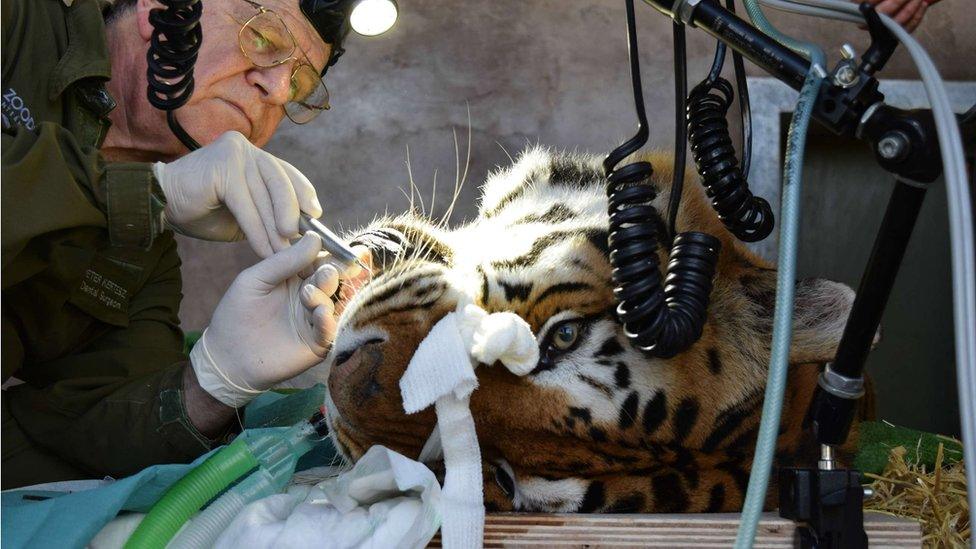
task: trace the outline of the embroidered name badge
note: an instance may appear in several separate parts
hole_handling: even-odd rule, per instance
[[[128,316],[129,303],[137,281],[137,276],[114,260],[101,255],[97,255],[85,271],[70,301],[81,309],[102,321],[118,326],[128,326]]]

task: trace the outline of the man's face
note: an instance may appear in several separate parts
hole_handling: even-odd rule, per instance
[[[258,12],[257,8],[243,0],[203,0],[204,7],[202,18],[203,41],[195,68],[195,90],[190,100],[176,112],[177,118],[190,135],[202,144],[207,144],[226,131],[237,130],[259,147],[266,144],[285,115],[284,107],[291,95],[291,77],[297,62],[293,60],[274,67],[258,67],[241,52],[238,35],[242,24]],[[317,73],[321,71],[331,51],[301,12],[297,0],[262,0],[260,4],[276,13],[287,27],[298,46],[294,54],[298,59],[311,64]],[[145,27],[148,10],[140,9],[140,27]],[[140,7],[159,7],[146,0],[140,0]]]

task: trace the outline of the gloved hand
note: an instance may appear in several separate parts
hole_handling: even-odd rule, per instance
[[[191,351],[190,359],[200,386],[218,400],[231,407],[241,407],[257,395],[284,380],[294,377],[317,363],[325,356],[335,334],[336,324],[331,296],[339,286],[339,274],[334,266],[327,264],[317,269],[311,277],[303,281],[295,275],[313,263],[321,250],[321,239],[311,232],[289,248],[275,254],[240,273],[219,303],[209,326]]]
[[[315,190],[307,178],[291,165],[256,147],[238,132],[226,132],[212,143],[170,163],[155,163],[153,169],[167,202],[164,214],[166,221],[176,232],[204,240],[233,241],[247,238],[255,252],[263,258],[288,247],[288,239],[298,235],[299,209],[317,218],[322,212]]]

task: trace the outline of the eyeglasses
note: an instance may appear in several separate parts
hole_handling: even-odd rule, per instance
[[[250,0],[242,0],[259,11],[241,24],[239,35],[239,45],[242,52],[255,66],[263,68],[275,67],[293,61],[297,61],[290,78],[290,91],[289,100],[285,105],[285,113],[291,121],[297,124],[304,124],[312,120],[322,111],[330,108],[328,91],[322,78],[309,61],[306,53],[300,48],[296,39],[280,16],[270,9]],[[296,52],[300,52],[302,57],[296,56]]]

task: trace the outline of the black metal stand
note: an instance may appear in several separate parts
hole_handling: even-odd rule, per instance
[[[863,275],[834,361],[826,366],[820,377],[808,414],[813,434],[821,445],[823,456],[817,469],[781,468],[780,515],[801,522],[800,546],[804,547],[858,549],[868,547],[863,525],[863,492],[857,470],[838,469],[833,459],[833,448],[846,442],[864,390],[863,370],[915,225],[929,184],[938,178],[942,170],[934,123],[930,111],[904,111],[875,101],[854,125],[852,115],[843,111],[833,113],[838,128],[854,129],[855,135],[870,143],[880,167],[898,176]],[[876,82],[869,73],[880,68],[893,52],[893,41],[873,11],[862,6],[874,40],[857,70],[850,60],[841,62],[834,71],[835,79],[845,70],[852,85],[841,92],[826,87],[817,106],[821,109],[836,99],[849,107],[866,105],[878,95]]]
[[[858,401],[864,393],[863,368],[893,286],[926,192],[926,185],[898,180],[894,189],[861,282],[834,362],[827,365],[821,376],[809,412],[814,435],[822,446],[824,455],[819,468],[781,468],[779,473],[780,483],[780,516],[801,522],[801,548],[867,548],[867,539],[863,526],[863,491],[858,470],[837,469],[832,456],[833,447],[845,443],[857,409]]]
[[[873,41],[859,62],[848,54],[822,82],[812,117],[835,134],[857,137],[870,143],[878,164],[898,178],[858,290],[835,360],[822,373],[807,417],[823,452],[817,468],[780,468],[780,515],[800,523],[800,546],[809,548],[858,549],[867,547],[862,508],[864,495],[858,471],[838,468],[833,456],[834,447],[845,443],[857,408],[857,402],[864,392],[863,369],[923,201],[927,185],[939,177],[942,169],[931,111],[905,111],[885,105],[874,74],[886,64],[898,42],[882,23],[871,5],[863,2],[859,8],[865,19]],[[649,0],[656,9],[676,20],[703,30],[795,89],[801,89],[811,63],[710,0]]]
[[[794,521],[803,526],[798,529],[798,545],[803,549],[824,548],[859,549],[868,547],[868,540],[863,525],[863,513],[862,506],[864,494],[858,471],[784,468],[779,471],[779,494],[780,516]]]
[[[815,435],[820,444],[840,445],[845,442],[856,411],[857,401],[863,393],[863,369],[890,294],[927,190],[926,186],[898,180],[893,191],[864,273],[834,361],[830,363],[821,375],[818,389],[811,404],[810,417]]]
[[[877,107],[869,122],[860,126],[859,133],[870,142],[880,165],[898,176],[862,278],[834,361],[826,366],[820,377],[807,417],[824,455],[817,469],[784,468],[780,470],[780,515],[801,522],[801,546],[812,548],[844,548],[856,549],[868,547],[863,527],[863,493],[856,470],[837,469],[832,456],[833,448],[846,442],[864,387],[863,369],[910,239],[929,184],[941,174],[934,124],[928,111],[903,111],[882,105]]]

